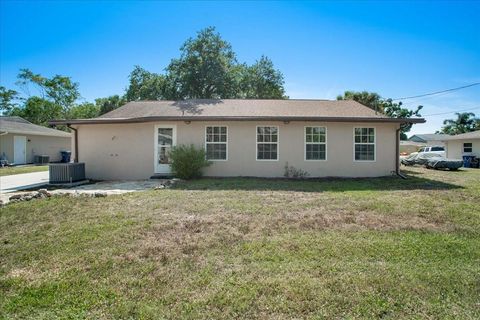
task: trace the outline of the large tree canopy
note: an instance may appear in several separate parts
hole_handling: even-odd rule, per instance
[[[395,102],[391,99],[386,99],[382,98],[379,94],[371,92],[364,91],[360,92],[352,91],[345,91],[343,95],[338,95],[336,100],[353,100],[358,102],[374,110],[382,113],[390,117],[395,118],[402,118],[421,117],[420,112],[423,107],[422,105],[417,106],[415,110],[412,110],[402,107],[402,102]],[[406,124],[402,126],[401,135],[402,140],[406,140],[406,133],[411,130],[412,124]]]
[[[135,66],[129,77],[129,85],[127,89],[124,97],[127,101],[150,100],[157,100],[166,99],[168,95],[166,88],[166,79],[164,75],[149,72],[139,66]]]
[[[360,92],[352,91],[345,91],[343,95],[338,95],[336,100],[353,100],[358,102],[374,110],[381,112],[383,112],[383,100],[379,94],[371,92],[364,91]]]
[[[189,38],[180,49],[181,53],[179,58],[172,59],[166,70],[165,74],[152,73],[138,66],[130,74],[130,83],[125,95],[128,101],[137,100],[176,100],[202,98],[207,99],[217,99],[236,98],[281,99],[285,98],[284,80],[281,72],[274,68],[273,62],[268,58],[263,56],[251,66],[238,63],[235,53],[229,43],[221,38],[220,34],[212,26],[200,31],[195,38]]]
[[[0,87],[0,110],[3,114],[13,116],[19,116],[33,123],[47,126],[49,120],[56,119],[91,118],[110,111],[120,106],[125,103],[125,99],[117,95],[96,99],[94,103],[85,102],[79,103],[80,95],[78,87],[78,83],[72,81],[69,77],[56,75],[51,78],[47,78],[28,69],[21,69],[18,75],[16,84],[23,93]]]
[[[443,133],[452,135],[470,132],[476,130],[480,130],[480,118],[475,118],[475,113],[454,113],[458,117],[455,119],[447,119],[443,121],[444,126],[442,128],[440,132]]]
[[[28,69],[21,69],[18,75],[16,84],[23,93],[23,95],[13,90],[8,90],[4,88],[0,89],[1,96],[2,112],[8,115],[20,116],[35,124],[43,125],[47,125],[48,121],[55,118],[69,118],[70,111],[80,97],[78,87],[78,83],[73,82],[69,77],[56,75],[51,78],[47,78],[35,73]]]
[[[0,86],[0,114],[20,116],[36,124],[45,125],[52,119],[92,118],[111,111],[130,101],[147,100],[177,100],[201,98],[210,99],[241,98],[272,99],[281,99],[286,98],[282,73],[274,67],[273,62],[267,57],[263,56],[252,65],[238,62],[231,45],[220,36],[212,26],[198,32],[196,37],[187,39],[180,49],[180,57],[171,60],[164,73],[150,72],[139,66],[135,66],[129,77],[129,83],[124,96],[115,95],[96,99],[94,103],[82,101],[79,91],[79,84],[73,81],[70,77],[58,75],[49,78],[28,69],[21,69],[18,75],[16,84],[19,90],[13,90]]]
[[[7,114],[14,116],[19,116],[33,123],[48,126],[48,121],[57,118],[62,118],[63,116],[62,107],[59,105],[47,99],[35,96],[31,96],[33,97],[27,98],[23,106],[14,108]]]
[[[38,74],[34,74],[30,69],[21,69],[17,77],[18,78],[17,85],[21,87],[28,96],[32,96],[31,85],[35,86],[40,92],[42,98],[51,102],[62,108],[62,112],[66,116],[69,110],[80,97],[80,94],[78,88],[79,84],[72,81],[70,77],[68,77],[57,75],[51,78],[46,78]]]
[[[8,112],[10,111],[18,105],[16,101],[18,98],[18,92],[14,90],[8,89],[4,86],[0,86],[0,112]]]
[[[253,99],[277,99],[286,98],[285,91],[283,84],[284,82],[282,73],[279,70],[275,69],[272,61],[267,57],[263,56],[251,66],[242,66],[244,69],[244,74],[241,83],[241,93],[244,98]]]
[[[207,99],[230,98],[236,97],[239,89],[238,82],[239,69],[235,54],[230,44],[221,38],[220,34],[215,32],[214,28],[210,27],[200,31],[196,38],[189,38],[180,49],[181,53],[180,58],[172,60],[167,68],[167,77],[170,83],[173,87],[179,98],[188,99],[203,98]]]
[[[114,95],[104,98],[99,98],[95,99],[95,105],[98,109],[98,114],[104,114],[106,113],[114,110],[126,103],[125,97],[122,97],[118,95]]]

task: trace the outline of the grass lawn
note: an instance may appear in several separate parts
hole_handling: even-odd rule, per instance
[[[11,175],[27,173],[44,171],[48,171],[48,165],[44,166],[35,166],[30,166],[10,167],[0,167],[0,176],[4,176]]]
[[[257,179],[206,179],[178,184],[175,188],[100,198],[53,198],[13,204],[0,210],[0,318],[91,318],[95,319],[262,318],[286,319],[299,318],[480,319],[480,170],[445,172],[417,168],[408,170],[409,179],[388,178],[348,180],[294,181]]]

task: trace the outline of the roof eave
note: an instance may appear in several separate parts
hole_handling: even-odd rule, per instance
[[[71,125],[96,124],[136,123],[162,121],[305,121],[328,122],[364,122],[387,123],[425,123],[425,119],[421,118],[392,118],[370,117],[313,117],[291,116],[233,116],[229,117],[221,116],[156,116],[152,117],[126,118],[105,118],[83,119],[59,120],[48,121],[51,126],[60,125]]]
[[[50,133],[46,133],[42,132],[43,133],[29,131],[19,130],[2,130],[0,131],[3,135],[3,133],[10,134],[29,135],[36,136],[41,136],[56,137],[60,137],[71,138],[71,133],[65,132],[65,134]]]

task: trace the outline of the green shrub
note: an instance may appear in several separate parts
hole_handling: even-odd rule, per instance
[[[190,179],[197,178],[201,177],[202,173],[202,169],[211,163],[206,159],[206,155],[203,148],[197,148],[193,145],[179,145],[172,148],[170,155],[172,161],[171,166],[172,170],[176,177],[183,179]]]
[[[298,169],[292,166],[289,166],[288,162],[286,162],[284,169],[284,177],[289,178],[299,179],[303,179],[309,176],[309,174],[307,171],[300,169]]]

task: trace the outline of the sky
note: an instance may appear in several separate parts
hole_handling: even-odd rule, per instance
[[[263,55],[267,55],[284,75],[287,94],[290,98],[315,99],[334,99],[346,90],[373,91],[386,98],[395,98],[418,95],[480,82],[480,1],[400,1],[242,2],[236,2],[84,1],[0,1],[0,85],[13,89],[19,69],[28,68],[47,77],[57,74],[69,76],[80,85],[80,93],[85,101],[125,92],[129,74],[136,64],[152,72],[163,72],[171,59],[179,56],[182,43],[202,28],[214,26],[224,39],[231,43],[239,62],[253,63]],[[480,116],[480,85],[444,94],[415,99],[404,100],[404,106],[412,108],[422,104],[427,123],[414,126],[410,134],[431,133],[439,130],[445,118],[453,118],[456,111],[468,110]]]

